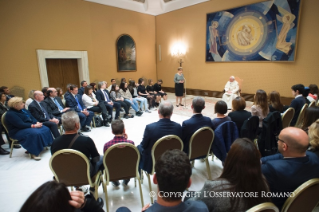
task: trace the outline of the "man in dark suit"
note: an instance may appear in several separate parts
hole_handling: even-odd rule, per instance
[[[116,110],[115,119],[118,119],[120,112],[121,107],[120,103],[116,102],[114,102],[110,99],[110,95],[106,88],[107,83],[104,81],[98,83],[98,89],[96,92],[96,99],[100,102],[104,102],[108,111],[109,115],[111,115],[111,120],[109,120],[111,123],[113,112],[113,108],[114,106]]]
[[[184,121],[182,124],[182,139],[184,144],[184,148],[183,150],[187,155],[189,152],[189,142],[192,135],[199,129],[203,127],[208,127],[213,128],[212,122],[210,118],[206,117],[201,114],[202,111],[205,107],[205,100],[201,97],[195,97],[192,102],[192,106],[191,106],[194,115],[189,119]]]
[[[42,123],[50,129],[54,137],[56,138],[60,136],[58,129],[59,120],[54,117],[53,115],[48,113],[45,108],[43,104],[44,95],[43,94],[41,91],[35,91],[34,94],[34,101],[29,105],[28,109],[32,116],[37,120]]]
[[[292,93],[295,98],[291,103],[290,107],[294,108],[295,112],[294,116],[290,124],[290,126],[295,126],[296,123],[299,115],[302,108],[306,102],[305,98],[302,95],[304,91],[304,85],[300,84],[296,84],[291,87],[292,91]]]
[[[48,88],[47,93],[47,98],[42,102],[45,108],[48,113],[53,115],[55,118],[59,119],[59,123],[61,123],[61,117],[62,113],[63,113],[70,109],[69,108],[65,108],[60,97],[57,97],[57,92],[55,88]]]
[[[81,88],[78,89],[78,94],[82,96],[84,94],[85,88],[86,86],[87,88],[87,82],[85,81],[81,81]]]
[[[181,138],[182,136],[182,130],[181,125],[177,123],[170,120],[170,118],[173,112],[173,107],[172,103],[168,101],[163,101],[158,108],[158,112],[160,120],[157,122],[147,125],[145,129],[143,139],[140,145],[137,146],[140,152],[141,156],[140,164],[139,168],[151,173],[153,165],[152,160],[151,152],[152,148],[156,141],[164,136],[169,135],[175,135]]]
[[[91,131],[89,127],[94,115],[94,113],[90,111],[88,111],[82,101],[82,96],[78,95],[78,87],[75,85],[71,85],[70,88],[70,94],[65,97],[66,103],[69,107],[77,112],[80,118],[81,127],[81,131],[86,132],[87,132]]]
[[[9,88],[5,86],[1,86],[3,87],[0,87],[0,92],[5,94],[7,99],[5,100],[8,101],[13,97],[15,96],[13,95],[11,95],[10,92]]]
[[[307,134],[301,129],[293,127],[290,127],[283,129],[277,139],[278,141],[278,149],[280,153],[262,158],[261,160],[262,164],[262,172],[267,180],[271,193],[281,195],[288,192],[292,192],[305,182],[311,179],[319,177],[319,157],[315,153],[307,151],[309,143]],[[272,201],[280,210],[287,198],[285,197],[272,197]]]

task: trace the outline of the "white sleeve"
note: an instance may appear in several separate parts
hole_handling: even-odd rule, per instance
[[[95,104],[90,97],[85,94],[82,96],[83,105],[84,103],[85,107],[95,106],[93,105]]]

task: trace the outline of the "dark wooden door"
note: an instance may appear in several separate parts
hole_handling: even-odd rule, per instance
[[[71,83],[79,86],[79,79],[78,68],[77,59],[46,59],[47,71],[49,83],[49,87],[59,87],[63,89],[65,92],[67,84]]]

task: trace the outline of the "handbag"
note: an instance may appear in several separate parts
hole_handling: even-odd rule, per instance
[[[103,122],[100,116],[101,115],[95,115],[93,121],[94,119],[95,127],[99,127],[103,126]]]

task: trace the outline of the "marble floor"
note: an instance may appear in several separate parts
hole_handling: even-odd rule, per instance
[[[52,180],[53,175],[49,167],[49,160],[51,155],[49,150],[43,151],[41,155],[42,159],[39,161],[31,160],[25,152],[23,148],[19,149],[14,149],[12,157],[4,156],[0,156],[0,182],[1,186],[0,193],[0,211],[11,212],[19,211],[21,206],[32,192],[46,181]],[[138,186],[134,188],[134,179],[126,186],[120,185],[117,189],[111,185],[108,186],[109,204],[110,211],[115,211],[118,207],[125,206],[131,209],[131,211],[141,211],[141,205]],[[157,111],[152,111],[152,113],[145,113],[140,117],[136,117],[132,119],[124,119],[125,126],[129,139],[134,141],[137,146],[142,140],[145,126],[150,123],[155,122],[159,119]],[[91,132],[85,134],[93,139],[100,154],[103,155],[103,144],[112,139],[113,135],[110,127],[94,128]],[[206,172],[206,167],[204,162],[196,161],[193,169],[191,190],[200,190],[208,176]],[[221,162],[217,159],[213,160],[209,160],[212,178],[216,178],[221,174],[222,168]],[[144,180],[142,187],[144,202],[146,204],[150,202],[148,183],[144,174]],[[171,119],[176,122],[182,124],[183,121],[190,117],[174,114]],[[99,196],[105,200],[105,195],[100,185],[99,192]],[[174,95],[169,93],[169,100],[175,101]],[[158,188],[153,184],[152,188],[155,192]],[[9,150],[7,143],[2,147]],[[104,211],[106,209],[104,204]]]

